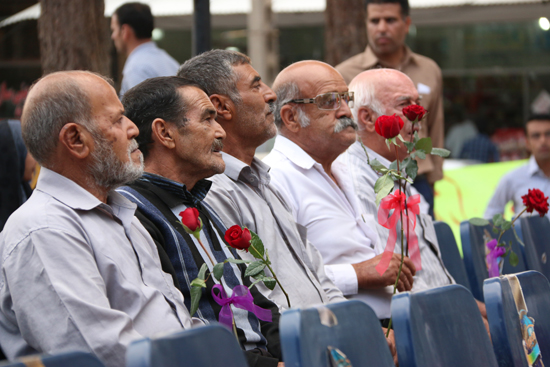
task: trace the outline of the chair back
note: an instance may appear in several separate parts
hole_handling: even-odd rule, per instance
[[[446,222],[440,221],[435,221],[434,225],[444,265],[457,283],[465,287],[469,290],[471,290],[470,284],[468,278],[462,257],[460,255],[454,235],[450,226]]]
[[[35,355],[21,358],[13,362],[5,362],[0,364],[3,367],[17,367],[38,366],[42,365],[45,367],[105,367],[103,363],[94,355],[84,352],[77,351],[75,352],[70,352],[53,355]]]
[[[488,235],[492,238],[498,238],[497,234],[493,233],[492,229],[492,225],[482,226],[475,226],[464,220],[460,225],[460,231],[464,261],[464,264],[469,280],[471,292],[476,299],[483,301],[483,281],[489,277],[486,262],[486,241],[484,237]],[[507,243],[512,242],[512,249],[517,255],[519,259],[518,265],[514,267],[510,265],[508,259],[504,259],[502,274],[511,274],[528,270],[525,264],[523,248],[519,243],[510,229],[502,237],[501,242]]]
[[[379,322],[373,310],[363,302],[356,300],[305,309],[292,309],[284,312],[281,317],[280,324],[280,333],[283,358],[286,367],[331,367],[327,348],[330,346],[338,349],[345,354],[353,366],[394,367],[393,360]]]
[[[131,343],[127,349],[126,362],[126,367],[151,367],[155,366],[170,367],[209,367],[213,366],[236,367],[248,367],[244,354],[239,345],[235,336],[226,328],[218,324],[212,324],[178,332],[160,337],[142,339]]]
[[[542,217],[536,215],[525,217],[520,218],[521,227],[525,246],[525,259],[528,269],[540,272],[548,278],[550,278],[550,222],[546,216]]]
[[[477,304],[469,291],[461,285],[454,284],[415,293],[407,292],[398,294],[393,297],[391,307],[397,351],[400,367],[422,367],[427,366],[464,367],[498,367],[488,335],[482,320]]]
[[[519,319],[518,312],[510,283],[504,276],[485,280],[484,285],[484,290],[487,313],[491,334],[493,347],[500,367],[529,367],[523,346],[522,327]],[[550,316],[548,312],[548,305],[550,305],[550,284],[545,276],[534,270],[515,274],[519,281],[527,309],[527,316],[534,319],[534,328],[543,361],[550,360]]]

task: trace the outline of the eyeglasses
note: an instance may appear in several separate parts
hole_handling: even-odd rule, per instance
[[[315,98],[295,99],[291,100],[286,103],[295,103],[308,104],[312,103],[316,104],[319,109],[324,110],[335,110],[339,109],[341,104],[341,100],[343,99],[349,107],[353,107],[354,96],[354,92],[336,93],[338,92],[331,92],[316,96]]]

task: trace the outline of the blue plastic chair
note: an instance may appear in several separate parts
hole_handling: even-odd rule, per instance
[[[470,292],[465,287],[455,284],[419,292],[406,292],[398,294],[393,297],[391,307],[397,351],[400,367],[424,367],[428,366],[463,367],[498,367],[491,344],[476,303]]]
[[[521,227],[523,235],[523,239],[525,246],[525,261],[529,270],[535,270],[540,272],[548,278],[550,277],[550,249],[550,222],[546,216],[541,218],[538,214],[533,216],[523,217],[520,218]]]
[[[394,367],[393,360],[379,322],[373,310],[363,302],[356,300],[352,300],[345,302],[337,303],[319,307],[304,309],[291,309],[282,314],[280,322],[280,333],[283,358],[286,367],[331,367],[327,347],[331,346],[337,348],[345,354],[353,366],[359,366]]]
[[[464,264],[469,280],[471,292],[476,299],[483,301],[483,281],[489,277],[485,259],[485,242],[483,237],[485,232],[489,233],[492,238],[498,238],[498,234],[492,233],[492,225],[482,226],[476,226],[472,225],[467,221],[463,221],[460,225],[460,231],[464,260]],[[519,261],[518,265],[514,267],[510,265],[508,260],[505,258],[502,274],[511,274],[521,272],[527,270],[524,258],[523,246],[519,244],[511,230],[506,231],[501,240],[507,243],[512,240],[512,249],[518,255]],[[516,231],[520,228],[516,225]]]
[[[127,349],[126,360],[126,367],[182,367],[186,366],[193,367],[209,367],[213,366],[242,367],[248,367],[244,354],[239,345],[235,336],[226,328],[218,324],[213,324],[182,331],[160,337],[142,339],[131,343]]]
[[[457,283],[465,287],[469,290],[471,290],[470,284],[462,258],[459,253],[457,243],[451,228],[447,223],[440,221],[435,221],[434,225],[444,265]]]
[[[510,284],[502,277],[484,280],[484,290],[488,320],[494,349],[500,367],[528,367],[522,343],[521,327]],[[550,359],[550,316],[548,310],[550,303],[550,284],[544,275],[535,271],[528,271],[516,274],[521,286],[528,311],[527,315],[535,320],[535,330],[543,361]]]
[[[5,367],[25,367],[32,364],[32,362],[41,362],[46,367],[105,367],[103,363],[94,355],[84,352],[69,352],[53,355],[41,355],[29,356],[13,362],[3,362],[0,366]]]

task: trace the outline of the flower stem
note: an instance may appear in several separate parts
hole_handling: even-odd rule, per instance
[[[235,322],[234,317],[232,312],[231,310],[232,316],[232,325],[233,331],[238,341],[239,341],[239,339],[237,331]]]
[[[516,221],[527,209],[528,208],[524,208],[523,211],[522,211],[513,219],[511,223],[511,227],[513,227]],[[500,241],[502,237],[505,232],[506,231],[500,230],[500,233],[497,242],[497,247],[500,243]]]
[[[283,293],[284,294],[288,304],[288,307],[291,308],[291,306],[288,294],[287,294],[282,285],[279,281],[273,270],[267,262],[266,261],[266,265],[270,271],[273,276],[273,277]]]
[[[208,257],[213,267],[216,263],[217,262],[214,262],[208,251],[207,251],[205,247],[200,239],[201,238],[197,238],[198,241],[201,246]]]

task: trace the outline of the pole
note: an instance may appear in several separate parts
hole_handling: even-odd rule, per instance
[[[192,55],[195,56],[211,49],[211,29],[210,4],[209,0],[194,0],[194,13],[193,32]]]

